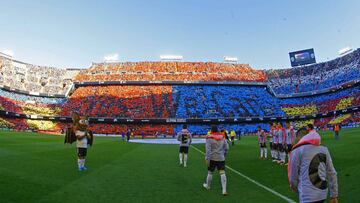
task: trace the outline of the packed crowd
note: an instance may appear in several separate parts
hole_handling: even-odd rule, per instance
[[[253,69],[247,64],[238,64],[207,62],[141,62],[105,63],[94,63],[90,68],[81,71],[53,68],[54,67],[37,66],[13,61],[6,58],[1,58],[0,79],[0,85],[4,85],[16,89],[30,92],[50,94],[66,94],[72,86],[72,81],[124,81],[128,80],[139,81],[160,81],[164,80],[173,81],[249,81],[268,82],[275,93],[280,94],[287,94],[313,91],[336,86],[360,78],[360,48],[351,53],[339,58],[326,62],[307,66],[288,69],[263,71]]]
[[[0,89],[0,96],[8,98],[13,100],[25,102],[30,103],[50,104],[63,104],[68,99],[64,98],[58,98],[48,97],[34,96],[18,93],[4,90]]]
[[[282,110],[288,115],[301,115],[321,113],[344,109],[353,106],[360,106],[360,86],[358,85],[350,88],[331,93],[306,97],[283,99],[281,101]]]
[[[288,115],[305,115],[321,113],[334,111],[337,110],[345,109],[351,106],[357,106],[351,102],[355,99],[352,97],[345,97],[343,98],[338,98],[317,103],[308,104],[302,105],[291,105],[284,107],[282,107],[282,110]]]
[[[61,115],[71,115],[71,112],[77,111],[81,114],[96,117],[139,118],[167,118],[173,116],[172,105],[172,93],[171,95],[172,87],[170,86],[88,86],[84,87],[78,87],[69,99],[63,106]]]
[[[213,86],[200,85],[196,86],[173,86],[173,96],[174,106],[176,110],[176,118],[213,118],[236,117],[265,116],[279,116],[284,115],[279,105],[273,105],[279,103],[279,99],[272,96],[264,87],[256,86]]]
[[[350,118],[351,116],[351,114],[345,114],[338,116],[332,119],[328,124],[332,125],[336,124],[341,123]]]
[[[60,126],[57,122],[45,120],[35,120],[27,119],[26,121],[29,129],[39,130],[44,131],[55,131],[60,132]]]
[[[134,118],[215,118],[236,117],[302,115],[330,112],[360,105],[360,85],[325,94],[294,98],[279,99],[270,94],[266,88],[259,86],[222,86],[202,85],[172,86],[168,85],[138,86],[125,86],[105,85],[103,86],[90,86],[78,87],[69,98],[53,98],[27,95],[0,89],[0,110],[34,115],[51,116],[70,116],[73,111],[92,117]],[[281,70],[272,70],[266,71],[256,70],[245,64],[235,64],[204,62],[144,62],[104,63],[94,64],[88,69],[81,71],[60,69],[21,63],[0,57],[0,84],[16,89],[32,92],[51,94],[65,94],[72,86],[72,80],[83,81],[114,81],[118,80],[153,81],[167,80],[186,81],[256,81],[263,82],[268,81],[273,90],[278,94],[287,94],[312,91],[331,87],[360,78],[360,49],[341,57],[327,62],[307,66]],[[180,130],[181,125],[131,125],[109,124],[92,124],[90,129],[96,133],[107,134],[122,134],[130,129],[133,134],[159,135],[163,134],[171,135]],[[50,131],[59,131],[72,124],[50,121],[0,117],[0,127],[20,129],[30,129]],[[325,118],[296,121],[293,125],[300,127],[311,123],[317,126],[355,121],[360,121],[360,113],[354,113]],[[268,124],[264,123],[254,124],[220,125],[221,129],[232,129],[239,133],[246,133],[255,132],[258,125],[268,130]],[[197,134],[205,134],[211,126],[205,125],[189,125],[189,130]]]
[[[2,66],[0,70],[0,85],[7,86],[16,89],[24,91],[49,94],[51,95],[58,94],[64,95],[71,88],[72,84],[72,80],[78,72],[78,71],[69,70],[50,67],[42,66],[37,66],[18,62],[14,62],[9,59],[3,58]]]
[[[62,98],[52,98],[35,96],[31,96],[3,90],[0,89],[0,110],[5,110],[11,112],[21,113],[33,115],[50,116],[54,116],[58,115],[61,111],[61,105],[67,100]]]
[[[10,112],[22,113],[22,108],[18,105],[17,105],[16,101],[13,100],[5,97],[0,96],[0,110],[2,110]]]
[[[5,128],[19,130],[25,130],[29,129],[28,125],[27,124],[26,119],[18,118],[13,118],[0,116],[0,128]]]
[[[288,94],[304,92],[309,92],[334,87],[360,78],[360,49],[358,49],[346,55],[330,61],[325,62],[307,66],[287,69],[271,70],[267,71],[268,81],[269,85],[271,86],[275,93],[280,94]]]
[[[306,97],[279,99],[272,96],[265,88],[257,86],[221,86],[198,85],[194,86],[96,86],[78,87],[69,99],[32,96],[6,91],[0,89],[0,100],[1,108],[13,112],[40,115],[48,115],[52,116],[59,115],[70,116],[71,112],[75,111],[95,117],[115,117],[138,118],[213,118],[236,117],[261,116],[301,115],[332,111],[360,105],[360,86],[355,86],[350,88],[327,94],[317,95]]]
[[[176,81],[266,81],[266,76],[264,72],[260,70],[256,70],[252,68],[247,64],[232,64],[208,62],[125,62],[123,63],[107,63],[93,64],[91,68],[81,71],[74,79],[78,81],[115,81],[119,80],[150,81],[156,80],[157,81],[165,80]]]

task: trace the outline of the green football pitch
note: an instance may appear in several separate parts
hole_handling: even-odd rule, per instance
[[[226,171],[228,182],[228,196],[222,196],[219,175],[215,172],[212,188],[208,191],[201,187],[207,173],[203,154],[199,151],[204,151],[204,144],[194,145],[189,152],[189,160],[187,168],[180,167],[178,163],[178,145],[142,144],[122,142],[120,138],[96,137],[94,145],[88,150],[87,171],[79,172],[76,165],[76,152],[75,145],[64,145],[62,136],[31,133],[0,131],[0,202],[165,202],[284,202],[288,199],[298,201],[297,194],[291,191],[288,184],[286,167],[278,165],[268,160],[259,160],[259,150],[256,137],[244,137],[230,148],[226,162],[229,167]],[[344,129],[339,140],[334,140],[332,132],[321,132],[324,144],[329,147],[338,176],[339,182],[339,196],[340,202],[360,202],[360,128],[355,129]]]

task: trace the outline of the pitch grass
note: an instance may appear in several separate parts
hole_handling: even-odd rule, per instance
[[[88,152],[87,171],[77,172],[75,146],[64,145],[62,136],[36,134],[37,133],[10,132],[0,131],[0,202],[163,202],[285,202],[284,200],[246,180],[231,171],[227,170],[229,196],[222,197],[219,176],[215,173],[212,187],[210,191],[203,190],[202,185],[207,173],[203,155],[191,148],[189,154],[188,168],[183,168],[178,165],[178,145],[161,145],[128,143],[122,142],[120,138],[96,138],[94,146]],[[340,140],[334,140],[331,132],[322,132],[323,143],[329,147],[338,173],[340,197],[340,202],[360,202],[360,186],[359,182],[360,172],[360,128],[355,129],[343,129]],[[298,202],[297,195],[290,190],[288,185],[286,168],[273,163],[269,160],[258,160],[259,152],[255,137],[244,137],[231,148],[227,160],[228,165],[255,180]],[[205,145],[193,145],[203,151]]]

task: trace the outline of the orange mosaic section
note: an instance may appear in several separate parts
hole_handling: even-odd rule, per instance
[[[93,64],[91,68],[80,72],[74,79],[78,81],[104,81],[125,80],[123,81],[132,80],[144,80],[151,81],[155,80],[188,81],[235,81],[266,81],[267,77],[264,71],[251,68],[248,64],[231,64],[225,63],[203,62],[126,62],[122,63],[107,63]]]

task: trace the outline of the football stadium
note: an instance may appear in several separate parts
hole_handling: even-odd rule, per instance
[[[62,49],[66,40],[58,42],[46,34],[40,34],[52,47],[37,51],[43,45],[33,45],[30,41],[42,40],[30,29],[29,34],[21,35],[10,24],[17,26],[26,25],[20,19],[25,14],[14,14],[28,7],[39,11],[58,12],[66,25],[68,8],[100,9],[95,15],[109,17],[105,7],[92,2],[87,5],[74,5],[68,2],[63,4],[39,2],[33,3],[16,1],[4,3],[10,11],[0,15],[3,19],[8,16],[14,19],[6,23],[0,20],[5,33],[0,35],[0,46],[0,202],[360,202],[360,155],[360,81],[360,52],[359,35],[358,16],[354,15],[351,22],[357,36],[343,42],[330,34],[333,40],[320,45],[315,40],[321,41],[320,33],[310,44],[302,34],[310,30],[302,30],[286,42],[301,41],[284,46],[285,52],[264,51],[261,44],[252,44],[256,49],[255,62],[240,55],[242,47],[235,41],[226,46],[235,47],[229,56],[212,57],[211,49],[205,57],[190,56],[184,51],[180,54],[172,52],[150,58],[142,51],[139,60],[128,55],[120,60],[117,53],[100,59],[82,60],[94,56],[83,53],[96,52],[93,48],[82,53],[58,55],[52,49]],[[220,2],[202,3],[201,7],[205,13],[224,9],[231,20],[237,18],[239,10],[228,7],[237,2],[230,1],[226,7],[213,8]],[[157,2],[154,6],[147,2],[128,3],[121,5],[128,9],[158,9],[172,8]],[[57,31],[40,14],[29,12],[29,23]],[[50,65],[54,57],[49,54],[54,54],[67,66],[66,60],[72,61],[78,58],[91,65],[63,68],[62,64]],[[133,17],[130,11],[120,9],[121,4],[105,0],[112,11],[123,10],[124,16]],[[143,29],[154,26],[166,33],[165,27],[146,21],[146,13],[137,20],[144,21]],[[349,10],[352,5],[360,6],[358,2],[347,3],[337,2],[333,6]],[[130,53],[132,47],[148,49],[146,45],[131,41],[128,49]],[[262,54],[274,55],[274,61],[259,62]],[[174,13],[152,14],[177,19],[179,12],[175,9]],[[182,6],[196,19],[194,10],[177,2],[173,6]],[[291,21],[292,15],[283,14],[280,18],[280,23]],[[270,20],[270,25],[279,26],[286,32],[289,27]],[[313,8],[305,12],[303,17],[315,15],[317,9]],[[323,16],[335,17],[320,13],[315,20],[327,22]],[[100,41],[92,41],[92,46],[104,48]],[[338,50],[347,47],[334,54],[326,51],[331,47]],[[335,31],[344,38],[352,32]],[[20,53],[7,50],[11,43]],[[182,33],[173,37],[182,44]],[[20,45],[12,39],[17,39],[29,42]],[[106,37],[100,26],[93,34],[102,33]],[[208,23],[213,16],[207,16],[202,23]],[[106,33],[117,32],[110,25]],[[251,8],[261,9],[254,3],[249,3]],[[180,20],[176,27],[189,22]],[[78,16],[81,23],[82,12],[73,15]],[[152,52],[158,53],[155,42]],[[204,37],[206,43],[216,43]],[[124,33],[134,34],[132,29]]]

